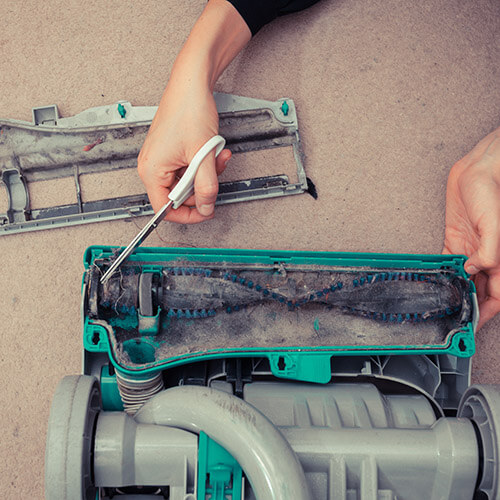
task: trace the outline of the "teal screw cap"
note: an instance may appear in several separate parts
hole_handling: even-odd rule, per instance
[[[283,101],[281,108],[282,113],[286,116],[288,115],[289,110],[289,106],[287,102],[285,101]]]
[[[122,118],[125,118],[127,112],[124,106],[120,103],[118,105],[118,112]]]

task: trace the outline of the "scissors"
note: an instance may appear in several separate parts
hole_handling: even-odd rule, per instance
[[[116,259],[102,277],[100,281],[103,285],[119,267],[126,258],[131,255],[136,248],[144,242],[144,241],[159,224],[171,209],[176,209],[184,203],[194,192],[194,180],[199,167],[207,155],[215,148],[215,156],[217,157],[224,147],[226,142],[222,136],[216,135],[207,141],[198,151],[194,156],[184,174],[168,196],[169,200],[153,217]]]

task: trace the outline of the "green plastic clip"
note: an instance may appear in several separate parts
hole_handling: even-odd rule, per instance
[[[120,114],[121,118],[125,118],[127,112],[124,106],[120,103],[118,103],[118,113]]]
[[[199,438],[198,465],[198,499],[223,500],[229,498],[232,500],[241,500],[242,476],[242,470],[238,463],[224,448],[210,438],[202,431]]]
[[[225,494],[226,488],[230,485],[232,469],[227,466],[220,464],[212,467],[209,472],[209,482],[212,486],[212,500],[225,500],[226,496]]]
[[[270,362],[271,371],[276,377],[293,379],[305,382],[324,383],[328,383],[331,378],[331,354],[310,353],[307,357],[298,353],[273,353],[268,355]]]
[[[116,375],[111,375],[109,371],[109,365],[104,365],[101,370],[100,385],[101,389],[103,409],[106,411],[123,411],[123,404],[116,381]]]
[[[282,113],[286,116],[287,116],[290,108],[289,107],[288,103],[285,101],[283,101],[281,108]]]

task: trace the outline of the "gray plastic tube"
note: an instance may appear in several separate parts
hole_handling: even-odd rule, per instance
[[[135,420],[140,423],[171,426],[197,433],[203,431],[228,451],[238,462],[244,471],[258,500],[312,500],[303,469],[295,453],[278,429],[259,411],[244,401],[230,394],[210,388],[194,386],[183,386],[166,390],[149,400],[135,416]]]

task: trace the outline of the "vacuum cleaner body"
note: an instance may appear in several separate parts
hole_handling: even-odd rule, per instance
[[[206,249],[140,248],[104,286],[99,281],[117,254],[116,247],[92,246],[86,251],[82,293],[83,346],[83,375],[63,378],[55,396],[50,417],[46,461],[46,498],[213,500],[260,499],[452,499],[497,498],[497,447],[495,421],[500,394],[494,387],[470,387],[470,365],[478,312],[474,286],[463,270],[464,256],[364,254]]]

